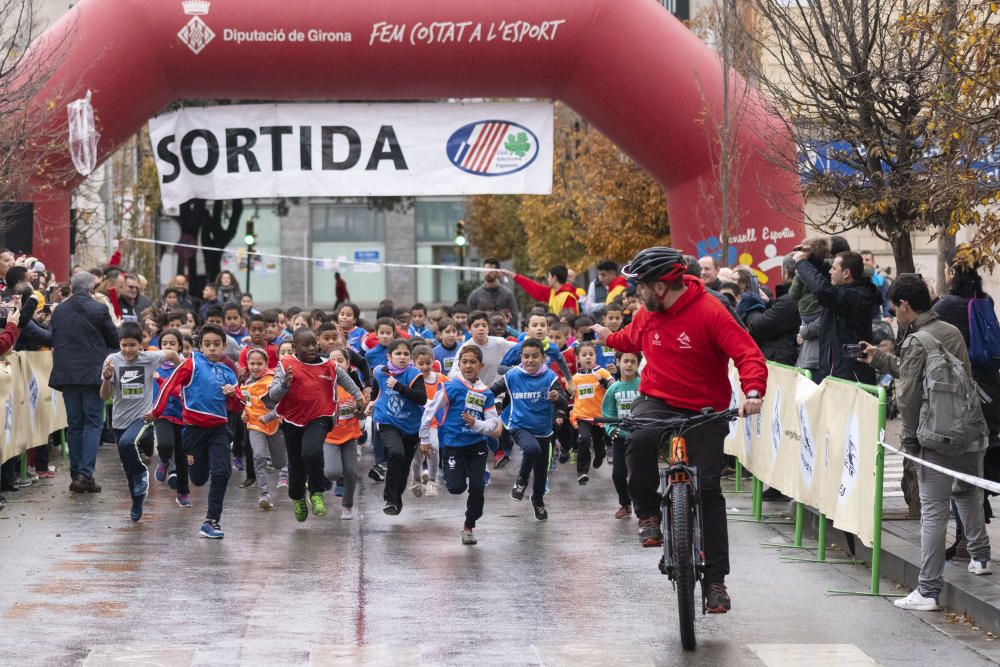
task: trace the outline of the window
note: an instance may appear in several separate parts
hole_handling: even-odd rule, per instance
[[[366,242],[367,243],[385,241],[385,213],[360,205],[317,205],[311,207],[311,238],[314,243]]]
[[[444,243],[451,244],[454,240],[457,222],[464,219],[466,212],[466,200],[418,200],[415,205],[416,239],[418,243]]]

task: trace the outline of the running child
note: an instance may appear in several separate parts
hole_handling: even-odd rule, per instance
[[[398,515],[402,507],[402,497],[419,440],[419,432],[423,406],[426,402],[426,385],[419,371],[412,365],[409,344],[405,339],[395,339],[387,347],[389,358],[387,364],[374,369],[373,400],[367,411],[372,415],[376,438],[381,438],[387,458],[384,495],[385,504],[383,512],[388,515]]]
[[[596,367],[596,348],[593,342],[579,342],[576,349],[577,365],[577,374],[572,378],[576,389],[574,404],[570,417],[573,427],[577,429],[577,464],[578,484],[583,485],[588,484],[591,465],[591,446],[593,449],[593,468],[597,469],[603,464],[606,453],[603,428],[593,423],[594,418],[601,416],[601,408],[607,388],[614,380],[608,369]]]
[[[424,338],[430,341],[434,341],[434,333],[427,325],[427,311],[426,306],[422,303],[416,303],[410,310],[410,320],[408,328],[408,333],[411,338]]]
[[[275,507],[270,491],[270,481],[268,470],[269,461],[275,469],[282,469],[286,464],[286,450],[282,432],[280,430],[280,419],[265,405],[264,400],[275,374],[269,365],[269,355],[261,348],[252,348],[246,353],[247,374],[241,386],[241,398],[245,406],[242,417],[246,425],[253,456],[253,464],[260,494],[258,505],[261,509],[269,510]]]
[[[360,315],[360,310],[358,306],[350,302],[346,302],[341,304],[336,314],[337,320],[337,327],[344,337],[349,347],[356,352],[362,353],[362,340],[368,332],[363,328],[357,325]]]
[[[134,322],[125,322],[118,329],[120,351],[109,355],[104,363],[100,393],[102,400],[112,399],[112,427],[116,436],[121,463],[128,485],[132,502],[130,515],[133,522],[139,522],[143,513],[143,504],[149,488],[148,470],[143,463],[139,450],[140,433],[152,439],[151,428],[147,429],[143,419],[153,403],[155,370],[165,361],[176,363],[181,359],[175,350],[148,352],[142,350],[142,327]]]
[[[326,516],[326,510],[323,493],[325,489],[324,464],[324,444],[326,436],[333,427],[336,410],[337,385],[345,388],[360,405],[365,403],[360,390],[346,372],[332,361],[319,357],[317,338],[310,329],[300,328],[293,333],[294,354],[281,359],[269,388],[269,400],[275,402],[277,412],[284,420],[283,426],[289,469],[288,495],[293,501],[294,516],[301,523],[308,518],[310,506],[314,516]],[[307,480],[309,495],[307,504],[306,497]]]
[[[437,495],[437,472],[439,467],[437,422],[432,422],[430,432],[430,450],[425,450],[422,446],[413,459],[412,470],[413,482],[410,489],[417,498],[426,495],[433,497]],[[433,370],[434,361],[433,354],[430,348],[424,345],[418,345],[413,349],[412,356],[414,365],[421,374],[425,383],[425,390],[428,403],[432,401],[447,379],[444,375]]]
[[[641,353],[618,353],[617,364],[621,375],[620,379],[609,387],[602,402],[601,411],[604,417],[621,418],[631,416],[631,405],[639,395],[639,384],[638,369],[641,359]],[[632,516],[631,499],[628,491],[627,478],[628,472],[626,455],[629,433],[618,424],[606,424],[604,428],[608,435],[613,449],[612,466],[612,478],[620,506],[614,515],[616,519],[625,519]]]
[[[361,425],[358,417],[359,407],[353,396],[345,389],[338,385],[337,408],[338,419],[331,431],[326,435],[324,447],[324,474],[329,481],[343,481],[343,491],[341,511],[341,520],[353,520],[354,495],[358,478],[358,441],[361,436]],[[338,348],[330,351],[329,358],[340,368],[346,371],[354,379],[349,357],[345,349]]]
[[[442,317],[438,322],[439,339],[440,341],[433,349],[433,353],[435,360],[439,362],[442,371],[445,375],[449,375],[453,369],[456,356],[459,349],[459,343],[460,333],[457,324],[449,317]]]
[[[221,540],[224,536],[220,523],[226,490],[231,473],[230,448],[232,434],[229,428],[227,409],[241,410],[242,406],[235,396],[237,380],[235,371],[223,362],[227,335],[220,326],[204,325],[200,333],[200,350],[181,363],[161,390],[157,401],[146,417],[151,421],[157,419],[164,413],[168,399],[175,387],[181,387],[184,427],[182,437],[189,468],[189,480],[197,486],[202,486],[211,479],[206,517],[200,531],[202,537]]]
[[[376,320],[375,333],[378,343],[365,354],[365,359],[371,369],[386,365],[388,361],[388,346],[396,340],[395,321],[387,316]],[[374,481],[379,482],[386,480],[387,470],[387,456],[379,429],[373,427],[372,438],[372,445],[374,457],[374,464],[367,475]]]
[[[510,401],[509,412],[505,411],[504,425],[511,434],[513,440],[521,447],[523,455],[519,474],[510,493],[512,498],[519,501],[523,498],[533,472],[533,483],[531,501],[536,519],[543,521],[547,520],[548,514],[544,504],[544,497],[552,445],[553,403],[557,402],[563,394],[562,385],[555,373],[544,364],[543,342],[534,338],[528,338],[522,343],[520,365],[511,369],[490,387],[494,395],[506,393]]]
[[[182,439],[183,417],[183,407],[180,395],[180,387],[175,387],[173,394],[168,399],[166,408],[162,417],[156,420],[154,425],[156,446],[161,461],[156,470],[155,477],[157,481],[166,481],[169,487],[177,491],[176,502],[180,508],[191,508],[187,458],[183,451]],[[161,350],[169,350],[180,353],[184,344],[183,336],[177,329],[169,329],[162,332],[160,336]],[[154,388],[154,404],[158,398],[160,392],[179,362],[164,360],[157,369],[156,384]]]
[[[469,491],[465,520],[461,536],[462,544],[475,546],[477,539],[473,532],[477,521],[483,515],[484,501],[484,477],[488,454],[487,437],[497,438],[502,427],[496,411],[493,393],[479,379],[478,375],[482,365],[482,351],[474,345],[464,345],[459,355],[459,376],[443,384],[424,410],[420,425],[420,450],[428,455],[433,447],[431,435],[433,424],[437,423],[441,454],[445,464],[445,482],[449,493],[457,495]]]

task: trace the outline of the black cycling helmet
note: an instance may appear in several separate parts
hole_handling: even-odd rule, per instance
[[[622,269],[622,274],[626,277],[641,283],[660,281],[673,283],[680,282],[688,267],[683,255],[679,250],[666,247],[651,247],[641,251],[626,265]]]

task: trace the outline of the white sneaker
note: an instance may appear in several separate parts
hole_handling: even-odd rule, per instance
[[[341,520],[351,520],[354,518],[352,508],[342,507],[341,512]]]
[[[260,496],[258,504],[259,508],[263,510],[269,510],[274,509],[274,504],[269,494],[266,493]]]
[[[429,480],[429,473],[427,469],[422,469],[421,472],[420,479],[423,484],[427,484]]]
[[[428,481],[425,491],[425,495],[429,497],[435,497],[438,495],[438,491],[437,482],[433,480]]]
[[[975,559],[970,559],[970,562],[968,566],[968,572],[974,575],[992,575],[991,563],[989,560],[983,561],[978,561]]]
[[[937,611],[942,609],[936,599],[922,596],[916,588],[908,596],[894,600],[894,605],[900,608],[915,611]]]
[[[423,485],[419,482],[414,482],[411,486],[411,490],[414,496],[420,498],[424,493],[423,489]]]

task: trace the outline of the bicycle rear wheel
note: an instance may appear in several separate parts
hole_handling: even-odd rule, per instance
[[[682,645],[685,650],[694,650],[696,646],[695,624],[695,599],[696,577],[692,543],[692,529],[693,515],[691,505],[691,488],[686,484],[678,484],[670,487],[669,510],[668,514],[670,525],[663,528],[670,531],[670,541],[678,601],[679,623]]]

